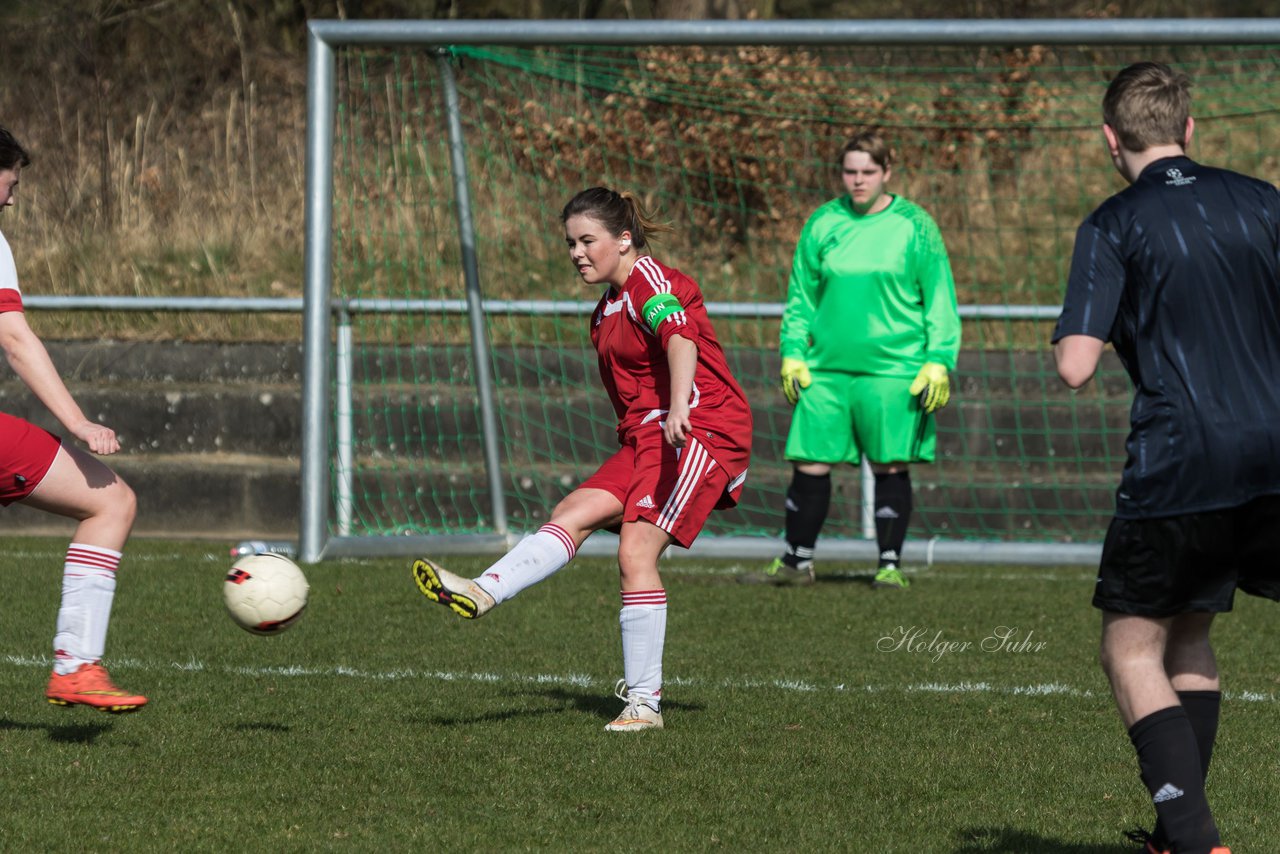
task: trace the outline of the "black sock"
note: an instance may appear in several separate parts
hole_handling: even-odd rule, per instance
[[[1199,752],[1202,776],[1202,780],[1206,780],[1218,729],[1221,695],[1221,691],[1179,691],[1177,695],[1190,720],[1196,739]]]
[[[1205,794],[1196,735],[1186,710],[1181,706],[1173,706],[1153,713],[1134,723],[1128,732],[1138,756],[1142,779],[1152,797],[1157,816],[1157,826],[1163,835],[1163,842],[1179,852],[1207,851],[1220,843],[1220,838],[1209,809]]]
[[[1183,708],[1186,712],[1196,739],[1200,763],[1202,783],[1206,781],[1217,733],[1221,700],[1221,691],[1178,691],[1177,695]],[[1166,835],[1163,827],[1158,820],[1153,833],[1154,840],[1162,844],[1166,842]]]
[[[875,522],[879,552],[879,566],[899,565],[913,506],[911,481],[908,471],[875,475]]]
[[[831,475],[809,475],[796,469],[786,496],[786,533],[787,549],[782,561],[792,568],[813,559],[816,542],[829,510],[831,490]]]

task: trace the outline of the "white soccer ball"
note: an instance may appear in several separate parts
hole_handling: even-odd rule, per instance
[[[291,560],[279,554],[264,553],[245,556],[235,562],[226,576],[223,587],[223,599],[230,616],[239,626],[252,633],[263,635],[273,635],[284,631],[300,619],[307,604],[309,585],[301,569]]]

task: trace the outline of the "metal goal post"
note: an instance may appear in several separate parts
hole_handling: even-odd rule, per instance
[[[1259,45],[1280,43],[1280,19],[1045,20],[567,21],[309,21],[304,272],[304,357],[299,555],[306,562],[338,557],[450,552],[497,553],[508,547],[518,533],[508,527],[484,312],[494,305],[482,295],[457,89],[444,49],[439,60],[447,125],[459,256],[466,291],[453,300],[338,300],[333,295],[335,122],[338,107],[335,51],[348,46],[414,46],[426,49],[462,46],[680,45],[685,46],[974,46],[1095,45],[1100,46]],[[411,313],[424,311],[452,312],[467,317],[490,503],[491,532],[440,536],[354,536],[350,534],[351,410],[350,318],[361,313]],[[1097,542],[1051,543],[935,539],[908,544],[908,553],[926,560],[1052,564],[1096,562],[1099,550]],[[775,554],[778,543],[767,537],[702,537],[689,555],[763,557]],[[823,540],[823,557],[866,560],[876,555],[864,506],[863,539]],[[1056,306],[962,306],[968,317],[1053,317]],[[582,312],[583,306],[528,300],[516,309],[530,314]],[[778,304],[712,305],[713,311],[765,316],[782,311]],[[614,545],[597,534],[583,551],[602,554]]]

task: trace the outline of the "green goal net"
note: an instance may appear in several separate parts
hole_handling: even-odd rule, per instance
[[[566,258],[558,211],[580,189],[600,184],[637,193],[674,229],[655,243],[654,255],[696,278],[714,309],[713,322],[756,412],[754,454],[744,500],[735,511],[713,515],[707,534],[776,537],[791,469],[781,456],[791,411],[777,389],[779,316],[798,230],[815,207],[840,193],[833,157],[850,134],[879,128],[896,149],[891,189],[923,205],[938,222],[948,245],[964,319],[964,342],[951,405],[938,415],[939,461],[914,467],[913,538],[1061,542],[1099,540],[1111,511],[1127,433],[1129,383],[1110,353],[1092,385],[1072,394],[1055,377],[1048,341],[1065,281],[1076,226],[1095,205],[1122,187],[1100,140],[1099,100],[1111,73],[1138,57],[1164,60],[1192,74],[1197,133],[1191,154],[1206,162],[1276,179],[1280,53],[1274,46],[1171,47],[461,47],[447,52],[457,84],[488,345],[488,363],[494,378],[503,497],[512,531],[534,530],[560,500],[616,448],[612,410],[598,380],[586,324],[599,291],[583,285]],[[333,279],[335,298],[428,301],[406,311],[352,315],[352,461],[332,476],[351,485],[344,535],[486,533],[494,531],[465,292],[442,79],[435,48],[347,47],[337,49]],[[825,538],[864,536],[859,472],[839,471]]]

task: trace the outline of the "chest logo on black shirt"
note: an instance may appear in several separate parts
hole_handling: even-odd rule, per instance
[[[1176,168],[1171,168],[1165,171],[1169,179],[1165,183],[1172,186],[1185,186],[1195,183],[1197,177],[1191,176],[1184,176],[1180,169]]]

